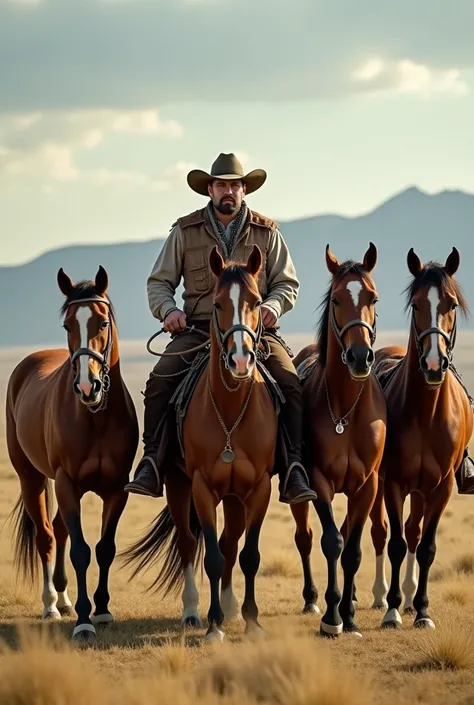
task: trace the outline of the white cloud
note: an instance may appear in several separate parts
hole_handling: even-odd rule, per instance
[[[374,92],[387,91],[402,94],[417,95],[426,99],[437,93],[444,93],[456,96],[463,96],[470,92],[466,82],[461,78],[460,71],[455,68],[444,70],[437,70],[408,59],[396,61],[384,61],[380,58],[373,57],[369,59],[357,68],[352,75],[353,80],[367,90]]]
[[[156,136],[167,138],[179,138],[182,133],[181,125],[173,120],[163,121],[156,110],[117,111],[111,110],[70,111],[51,111],[44,113],[19,114],[0,116],[0,172],[11,177],[22,175],[62,182],[67,182],[85,178],[93,179],[98,184],[117,183],[162,190],[165,184],[133,171],[111,171],[107,169],[81,172],[75,164],[76,156],[83,151],[92,150],[114,133],[122,133],[145,137]]]

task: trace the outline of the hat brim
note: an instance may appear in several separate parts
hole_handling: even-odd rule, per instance
[[[192,190],[201,195],[208,196],[208,184],[212,181],[217,179],[222,180],[242,180],[247,185],[246,193],[249,194],[254,192],[260,188],[265,182],[268,174],[262,169],[255,169],[245,175],[229,174],[214,176],[202,170],[194,169],[187,174],[187,183]]]

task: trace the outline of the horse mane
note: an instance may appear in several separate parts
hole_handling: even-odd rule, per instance
[[[95,285],[95,283],[89,280],[83,280],[74,284],[74,287],[71,293],[66,298],[60,309],[60,314],[64,316],[70,303],[79,302],[84,299],[98,297]],[[110,303],[110,313],[114,323],[116,322],[115,311],[112,303],[106,294],[103,298],[107,298]]]
[[[327,360],[327,354],[329,335],[329,314],[331,302],[331,296],[334,285],[337,285],[343,278],[349,274],[355,274],[361,277],[367,284],[372,285],[373,283],[371,276],[365,269],[362,264],[353,260],[347,260],[341,264],[337,272],[331,279],[327,290],[319,306],[322,310],[318,325],[317,333],[318,349],[318,361],[321,366],[325,367]]]
[[[426,286],[436,286],[442,295],[448,295],[455,296],[458,301],[460,310],[466,319],[469,314],[469,307],[461,286],[456,280],[448,275],[442,264],[435,261],[430,261],[424,265],[420,274],[412,279],[404,290],[406,298],[404,309],[406,313],[410,307],[412,299],[420,289]]]

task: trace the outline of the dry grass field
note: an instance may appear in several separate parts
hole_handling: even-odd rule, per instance
[[[364,531],[362,564],[357,578],[359,607],[357,620],[365,636],[362,640],[345,635],[333,641],[319,638],[319,616],[302,616],[302,578],[298,554],[293,540],[294,526],[289,507],[278,503],[277,478],[261,541],[261,565],[257,580],[257,600],[267,640],[252,642],[244,637],[242,621],[226,626],[226,643],[217,647],[203,643],[204,630],[180,631],[181,598],[162,598],[145,591],[154,573],[128,583],[129,572],[115,563],[110,576],[111,609],[117,621],[101,630],[93,648],[81,650],[69,644],[74,622],[73,618],[49,625],[41,624],[41,587],[15,583],[12,560],[11,529],[6,520],[19,494],[19,482],[6,454],[2,411],[0,437],[0,637],[2,641],[0,661],[0,704],[27,705],[154,703],[180,705],[190,703],[273,703],[289,705],[396,703],[474,703],[474,497],[460,497],[455,490],[439,528],[436,560],[432,569],[429,590],[431,614],[437,625],[436,632],[421,632],[412,628],[412,617],[404,617],[403,630],[380,631],[382,613],[370,610],[375,563],[368,525]],[[165,500],[131,496],[118,530],[117,545],[120,551],[137,538],[163,507]],[[123,371],[142,419],[141,391],[154,360],[146,351],[144,342],[121,344]],[[470,390],[474,391],[474,334],[461,333],[458,337],[455,360]],[[101,506],[97,496],[85,496],[82,505],[86,540],[92,548],[98,539]],[[323,608],[326,583],[326,564],[320,548],[320,526],[314,511],[312,521],[315,537],[312,562]],[[2,407],[8,374],[27,349],[0,350],[0,389]],[[205,624],[209,593],[205,574],[202,582],[198,572],[197,582],[200,593],[200,612]],[[405,341],[405,334],[379,334],[378,345]],[[88,575],[90,596],[95,589],[98,574],[94,557]],[[239,601],[243,597],[243,579],[237,566],[233,584]],[[74,604],[76,595],[75,576],[68,558],[69,594]],[[336,517],[341,524],[345,514],[345,498],[337,497],[335,504]],[[308,340],[308,336],[286,338],[296,353]],[[387,579],[391,572],[387,561]]]

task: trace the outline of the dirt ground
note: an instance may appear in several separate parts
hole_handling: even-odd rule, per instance
[[[294,523],[288,506],[278,503],[277,481],[275,477],[272,501],[262,530],[260,571],[257,577],[257,598],[262,624],[269,638],[257,644],[245,638],[241,620],[226,627],[227,643],[217,648],[203,643],[204,629],[180,633],[181,598],[144,593],[154,576],[153,572],[128,583],[130,573],[115,563],[110,576],[111,609],[116,621],[100,632],[94,649],[80,650],[69,645],[74,619],[46,627],[38,637],[42,606],[40,585],[15,584],[10,527],[5,521],[19,494],[19,481],[7,458],[2,412],[0,434],[0,636],[5,643],[0,660],[0,703],[103,703],[188,702],[291,703],[444,703],[474,703],[474,497],[461,497],[454,491],[439,528],[436,558],[429,586],[430,612],[437,625],[436,632],[420,632],[412,628],[412,617],[404,616],[401,631],[380,631],[381,613],[370,609],[375,565],[368,524],[364,530],[362,564],[357,577],[359,609],[356,619],[364,634],[362,641],[346,635],[330,642],[319,637],[319,615],[302,616],[302,575],[294,538]],[[120,551],[134,541],[164,506],[165,500],[131,496],[119,527],[116,544]],[[153,361],[142,342],[121,344],[122,368],[142,421],[142,390]],[[454,359],[470,391],[474,392],[474,333],[459,333]],[[95,495],[87,495],[82,502],[85,537],[92,549],[99,538],[101,502]],[[321,532],[317,517],[313,510],[312,523],[315,536],[312,563],[320,594],[319,605],[323,610],[327,571],[319,542]],[[29,349],[0,349],[0,395],[3,409],[5,384],[14,365]],[[200,593],[200,612],[205,625],[209,595],[206,576],[196,578]],[[377,344],[405,343],[406,333],[379,334]],[[286,337],[295,353],[311,339],[308,335]],[[98,574],[94,557],[88,575],[90,597],[95,589]],[[74,605],[76,595],[75,577],[68,557],[69,594]],[[240,602],[243,595],[243,581],[238,565],[235,571],[234,588]],[[345,497],[336,497],[335,514],[340,524],[345,516]]]

